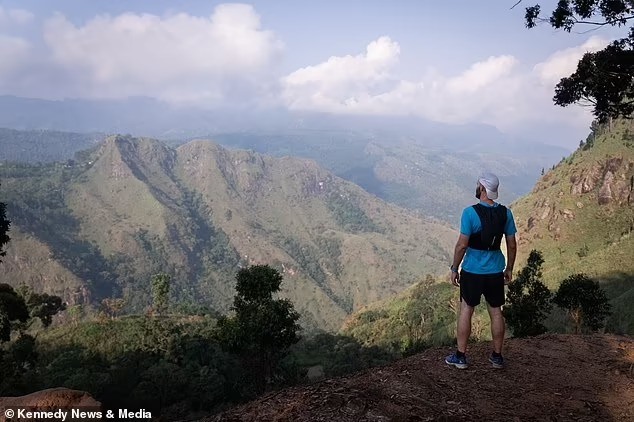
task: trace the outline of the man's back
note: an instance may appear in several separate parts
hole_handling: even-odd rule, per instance
[[[503,272],[505,265],[505,259],[503,254],[499,248],[494,250],[484,250],[468,247],[461,267],[465,271],[476,274],[491,274]],[[483,231],[483,225],[480,217],[474,207],[471,206],[464,209],[462,215],[460,233],[468,237]],[[506,207],[506,219],[503,229],[503,233],[508,236],[515,235],[517,230],[515,224],[513,215],[510,209]],[[489,208],[496,207],[502,206],[495,202],[491,205],[481,201],[478,206]]]

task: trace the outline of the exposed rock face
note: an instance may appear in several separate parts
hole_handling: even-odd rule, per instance
[[[101,403],[95,400],[89,393],[81,391],[62,388],[53,388],[32,393],[28,395],[16,397],[0,397],[0,422],[8,422],[4,410],[8,408],[27,407],[33,410],[39,410],[43,411],[47,410],[70,409],[80,409],[83,411],[97,411],[101,410]],[[26,419],[20,419],[22,422]]]
[[[591,169],[589,173],[582,176],[577,174],[573,174],[570,179],[572,184],[571,191],[572,194],[576,194],[578,195],[587,193],[591,191],[595,188],[597,182],[600,177],[601,173],[601,169],[599,165],[594,165]]]
[[[603,178],[603,182],[599,190],[598,195],[598,203],[601,205],[605,205],[609,203],[614,199],[612,192],[612,185],[614,181],[614,174],[608,170]]]
[[[628,203],[628,198],[631,198],[632,184],[628,179],[627,174],[634,166],[634,162],[626,161],[621,157],[613,157],[605,160],[605,162],[594,164],[589,171],[582,174],[574,174],[569,178],[572,185],[570,190],[573,195],[583,195],[597,190],[597,200],[600,205],[606,205],[612,203],[620,205]]]

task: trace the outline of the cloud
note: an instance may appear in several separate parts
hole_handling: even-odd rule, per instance
[[[95,17],[81,26],[75,25],[60,13],[47,20],[44,27],[44,41],[52,56],[52,64],[75,76],[77,95],[102,98],[146,95],[173,101],[219,101],[235,93],[244,93],[246,86],[251,93],[262,89],[272,67],[284,47],[273,32],[261,28],[260,18],[251,6],[240,4],[224,4],[217,7],[211,17],[198,17],[183,13],[162,17],[156,15],[127,13],[116,16],[103,15]]]
[[[507,131],[531,130],[541,125],[586,126],[591,117],[587,109],[576,107],[561,108],[552,105],[553,87],[560,78],[574,71],[578,59],[587,51],[596,51],[607,44],[608,40],[593,36],[580,46],[555,52],[540,63],[525,63],[512,54],[491,56],[451,73],[444,73],[434,70],[431,58],[427,68],[419,69],[419,77],[404,79],[400,77],[401,45],[388,36],[382,36],[368,43],[364,49],[341,56],[334,56],[281,76],[278,65],[285,55],[283,43],[274,32],[263,27],[259,16],[252,6],[241,4],[223,4],[216,7],[211,15],[203,17],[182,13],[163,15],[128,13],[117,15],[98,15],[80,25],[61,14],[55,14],[44,21],[41,40],[22,38],[18,26],[33,21],[33,14],[25,10],[0,8],[0,57],[11,58],[0,62],[0,93],[36,97],[124,98],[131,96],[149,96],[175,103],[219,106],[253,104],[281,104],[292,110],[385,115],[417,115],[428,119],[449,123],[487,123]]]
[[[534,71],[540,78],[543,83],[555,85],[561,78],[569,75],[575,71],[579,60],[586,52],[594,52],[604,48],[608,44],[609,40],[594,36],[587,40],[584,44],[576,47],[570,48],[556,52],[549,57],[546,61],[538,64],[534,67]]]
[[[329,111],[343,111],[347,108],[354,108],[362,96],[377,95],[391,85],[392,80],[389,76],[390,69],[399,62],[400,46],[388,37],[381,37],[367,45],[366,52],[354,56],[332,57],[320,64],[299,69],[284,77],[282,83],[284,89],[282,96],[290,108],[304,108],[333,109]]]
[[[0,5],[0,26],[6,25],[8,23],[22,25],[29,23],[33,20],[34,16],[31,12],[23,9],[6,9]]]
[[[581,46],[556,52],[544,61],[531,67],[512,55],[493,56],[477,62],[458,74],[448,75],[431,70],[416,80],[402,80],[396,78],[400,49],[399,44],[387,37],[381,37],[367,46],[365,53],[340,57],[331,57],[325,62],[300,69],[282,78],[283,99],[290,109],[341,113],[418,115],[425,118],[448,123],[488,123],[506,131],[521,130],[540,124],[560,122],[571,125],[584,125],[592,118],[587,110],[579,107],[559,108],[552,104],[553,87],[560,78],[574,71],[577,61],[587,51],[593,51],[607,45],[606,40],[594,36]]]
[[[10,58],[10,60],[0,60],[0,80],[9,79],[22,70],[26,62],[28,62],[31,50],[31,46],[29,42],[21,38],[0,34],[0,57],[6,58]],[[0,82],[1,87],[2,82]]]

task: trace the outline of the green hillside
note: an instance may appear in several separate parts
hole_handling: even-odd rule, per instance
[[[37,165],[5,164],[0,167],[2,201],[8,204],[8,216],[14,224],[0,281],[16,285],[23,283],[61,295],[71,304],[98,304],[103,298],[124,296],[127,312],[142,312],[149,303],[149,282],[151,275],[164,270],[173,276],[172,301],[187,309],[209,307],[226,313],[233,296],[233,277],[238,267],[262,262],[278,268],[286,278],[284,295],[292,300],[308,326],[335,330],[350,313],[364,305],[398,293],[427,273],[435,274],[445,269],[456,233],[446,225],[389,204],[319,167],[314,161],[292,158],[274,158],[247,151],[230,151],[208,141],[193,141],[174,150],[155,140],[118,136],[109,138],[75,163]]]
[[[545,174],[530,193],[511,205],[518,228],[518,255],[516,270],[521,269],[532,248],[543,251],[545,262],[543,268],[544,280],[551,289],[556,289],[560,282],[571,274],[583,272],[599,280],[611,300],[613,313],[607,325],[608,330],[624,333],[634,333],[634,200],[632,192],[634,184],[634,121],[614,121],[612,125],[596,126],[588,138],[588,142]],[[363,343],[403,348],[442,344],[453,341],[455,332],[455,312],[458,302],[458,291],[447,282],[429,279],[392,298],[369,305],[350,316],[344,325],[343,332],[354,337]],[[480,307],[474,316],[472,336],[478,339],[490,339],[488,316],[484,307]],[[554,313],[549,323],[554,328],[561,328],[560,316]]]
[[[455,127],[443,134],[435,134],[424,130],[414,131],[416,136],[399,136],[397,131],[379,135],[350,131],[300,131],[268,134],[252,133],[220,134],[212,138],[225,145],[254,150],[263,153],[279,156],[289,155],[314,159],[322,166],[339,176],[355,183],[384,200],[445,221],[454,226],[458,223],[462,209],[472,203],[475,180],[478,174],[487,168],[500,176],[502,183],[500,200],[509,203],[529,191],[537,179],[542,168],[556,161],[566,150],[548,145],[533,144],[530,148],[525,144],[497,138],[486,140],[478,139],[479,134],[466,132],[457,134]]]
[[[538,249],[544,252],[544,280],[552,288],[556,287],[564,278],[573,273],[583,272],[602,281],[615,307],[610,326],[618,331],[634,332],[634,312],[631,305],[634,299],[634,198],[632,193],[634,184],[634,121],[620,120],[611,124],[595,128],[588,138],[588,142],[542,177],[531,193],[512,204],[518,227],[518,265],[522,265],[531,249]]]

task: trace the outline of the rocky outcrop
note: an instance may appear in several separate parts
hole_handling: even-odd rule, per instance
[[[631,198],[632,186],[629,174],[634,166],[634,162],[630,161],[626,161],[621,157],[613,157],[607,159],[602,163],[596,163],[590,169],[581,174],[575,173],[570,178],[571,185],[570,192],[574,195],[582,195],[596,191],[597,195],[596,200],[600,205],[615,204],[621,205],[629,203],[627,198]]]
[[[53,388],[35,392],[24,396],[14,397],[0,397],[0,422],[7,422],[5,409],[29,408],[31,410],[45,411],[49,410],[53,411],[61,409],[67,410],[74,409],[80,409],[83,411],[101,411],[101,403],[95,400],[89,393],[81,391],[64,388]],[[20,421],[28,421],[28,419],[21,418]]]

